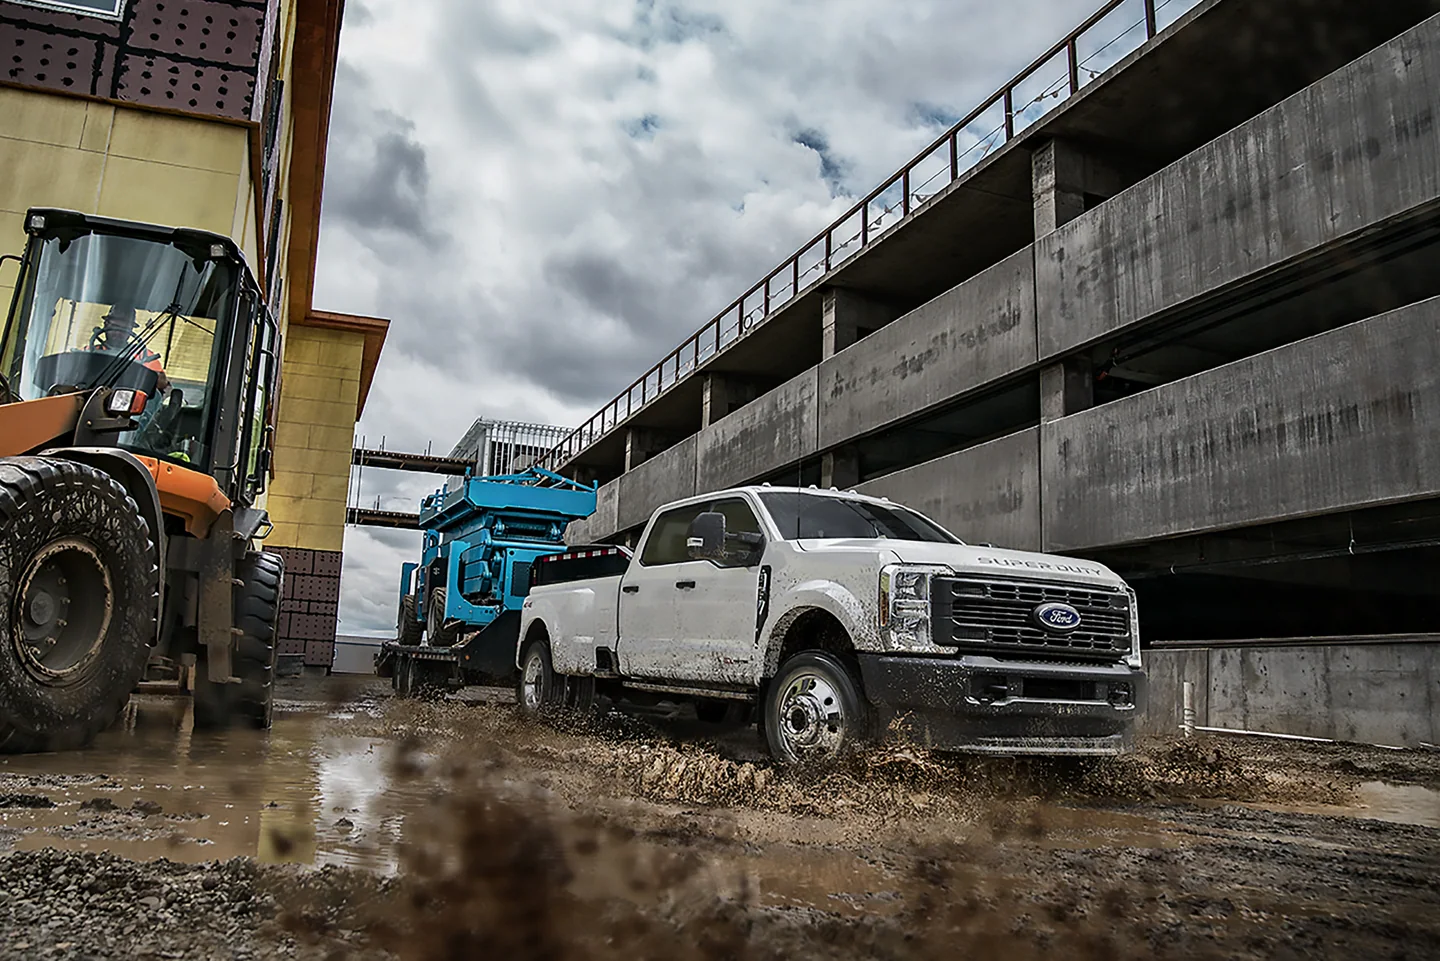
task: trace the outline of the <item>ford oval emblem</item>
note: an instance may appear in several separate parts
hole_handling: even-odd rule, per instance
[[[1081,622],[1081,617],[1078,611],[1072,606],[1061,603],[1046,603],[1035,608],[1033,615],[1038,624],[1048,631],[1059,633],[1067,633],[1078,628]]]

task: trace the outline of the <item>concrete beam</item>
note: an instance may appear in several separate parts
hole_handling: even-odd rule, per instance
[[[1042,368],[1040,375],[1041,407],[1042,423],[1062,418],[1094,406],[1094,376],[1093,365],[1087,356],[1076,356]]]
[[[682,440],[623,475],[616,481],[618,488],[616,529],[623,531],[645,523],[655,508],[667,502],[693,496],[696,492],[696,460],[697,438],[693,435]]]
[[[1060,551],[1128,544],[1440,495],[1440,445],[1421,440],[1440,420],[1440,298],[1434,298],[1043,425],[1042,453],[1046,547]]]
[[[759,379],[729,374],[709,373],[704,375],[702,383],[702,410],[701,425],[703,430],[754,400],[769,388]],[[770,381],[768,386],[773,387],[774,383]]]
[[[850,289],[831,287],[823,290],[822,323],[822,358],[829,358],[894,320],[899,312],[894,308]]]
[[[821,363],[818,390],[821,399],[820,446],[834,447],[892,421],[907,418],[953,399],[956,395],[1033,364],[1036,359],[1033,257],[1027,247],[908,313],[845,352]]]
[[[701,492],[755,481],[816,453],[819,413],[816,396],[817,369],[812,369],[734,411],[728,417],[703,429],[697,436],[697,485]]]
[[[822,456],[820,488],[834,487],[843,490],[855,488],[859,483],[859,454],[853,447],[843,447],[826,453]]]
[[[678,439],[673,433],[632,427],[625,430],[625,455],[624,470],[628,472],[657,454],[671,447]]]
[[[887,497],[920,511],[969,543],[987,542],[1014,549],[1038,549],[1040,545],[1040,473],[1038,428],[1032,428],[861,484],[858,489],[861,493]]]
[[[1037,239],[1050,233],[1124,190],[1139,178],[1125,176],[1116,166],[1093,152],[1068,141],[1050,140],[1032,154],[1032,178],[1034,201],[1034,228]]]
[[[1440,68],[1440,17],[1434,17],[1213,141],[1104,204],[1037,239],[1035,253],[1041,358],[1064,354],[1233,283],[1241,282],[1342,238],[1440,199],[1440,142],[1435,135],[1437,104],[1435,74]]]

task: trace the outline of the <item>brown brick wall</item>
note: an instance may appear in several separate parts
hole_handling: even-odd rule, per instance
[[[285,563],[285,581],[277,630],[279,655],[305,655],[304,665],[329,667],[332,663],[337,621],[341,571],[343,556],[341,552],[266,545],[267,549],[281,555]]]

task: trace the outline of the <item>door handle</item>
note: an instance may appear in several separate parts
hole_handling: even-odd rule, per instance
[[[638,585],[626,585],[621,588],[623,592],[632,594],[637,593],[639,589]]]
[[[692,589],[696,586],[696,582],[693,580],[680,580],[682,581],[677,581],[675,586],[680,589]]]

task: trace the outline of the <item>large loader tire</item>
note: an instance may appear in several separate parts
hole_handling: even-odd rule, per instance
[[[209,681],[205,651],[201,651],[197,667],[194,695],[194,715],[196,728],[211,729],[240,725],[267,730],[272,724],[276,655],[275,632],[283,583],[283,557],[267,552],[250,552],[235,565],[235,578],[242,582],[233,589],[234,626],[240,630],[231,652],[233,675],[241,680],[238,684],[222,684]]]
[[[43,457],[0,458],[0,752],[68,750],[84,746],[115,719],[143,674],[155,636],[159,578],[151,532],[136,503],[111,476],[84,464]]]
[[[397,639],[400,644],[408,646],[414,646],[420,644],[425,625],[417,617],[417,600],[414,594],[407,594],[401,597],[397,621]]]
[[[428,645],[435,647],[448,647],[453,646],[457,638],[458,631],[456,627],[447,628],[443,626],[446,603],[446,588],[438,587],[433,590],[427,610],[427,622]]]

